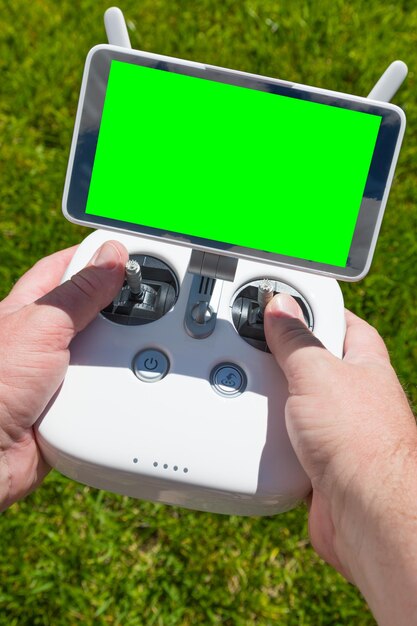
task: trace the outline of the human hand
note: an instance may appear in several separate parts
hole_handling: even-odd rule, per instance
[[[417,540],[417,432],[415,420],[403,390],[391,365],[385,345],[376,329],[346,310],[347,328],[343,361],[329,353],[305,326],[298,304],[289,296],[282,294],[274,298],[265,311],[265,329],[268,345],[287,378],[290,395],[286,407],[286,424],[293,447],[312,484],[309,518],[309,530],[313,546],[324,559],[360,588],[380,624],[395,625],[417,623]]]
[[[77,247],[58,252],[41,260],[18,281],[9,294],[0,304],[0,344],[1,348],[0,373],[0,511],[34,489],[42,480],[49,469],[38,448],[32,428],[63,380],[69,361],[69,345],[73,337],[87,326],[114,297],[122,285],[128,253],[120,243],[113,241],[104,244],[95,254],[87,266],[68,281],[59,286],[61,278]]]

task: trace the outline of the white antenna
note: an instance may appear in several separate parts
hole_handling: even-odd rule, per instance
[[[104,15],[104,23],[109,44],[110,44],[126,48],[132,48],[125,20],[122,11],[117,7],[112,7],[107,9]]]
[[[398,90],[407,76],[408,70],[407,66],[403,61],[397,60],[390,64],[375,85],[367,97],[374,100],[389,102]],[[104,23],[109,44],[115,45],[121,47],[132,48],[125,20],[122,11],[117,7],[112,7],[107,9],[104,15]]]
[[[398,90],[407,76],[408,70],[407,66],[403,61],[397,60],[392,62],[379,79],[367,97],[374,100],[389,102]]]

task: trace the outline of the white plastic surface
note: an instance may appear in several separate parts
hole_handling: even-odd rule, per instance
[[[120,326],[100,315],[71,345],[71,361],[66,378],[56,397],[38,423],[37,436],[46,460],[65,475],[92,486],[140,498],[215,512],[246,515],[269,515],[290,509],[309,493],[310,484],[293,451],[286,431],[284,411],[287,394],[286,382],[272,355],[264,353],[249,345],[237,334],[231,319],[231,307],[236,291],[244,284],[267,276],[293,286],[308,300],[314,315],[314,331],[328,349],[338,356],[342,355],[345,328],[343,298],[336,280],[240,259],[234,282],[220,282],[221,292],[217,323],[213,334],[203,340],[190,337],[184,329],[184,316],[192,275],[187,272],[191,249],[134,236],[97,231],[83,242],[73,259],[64,279],[81,269],[105,240],[118,238],[131,253],[152,255],[165,261],[176,273],[180,287],[178,302],[163,318],[142,326]],[[209,380],[212,368],[221,363],[237,364],[247,375],[247,389],[238,397],[223,397],[211,387]],[[169,358],[170,370],[162,380],[150,383],[139,380],[132,371],[133,358],[146,347],[162,351]]]

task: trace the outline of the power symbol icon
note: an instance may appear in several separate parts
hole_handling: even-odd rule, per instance
[[[148,371],[152,371],[156,369],[158,366],[158,362],[156,358],[150,357],[151,358],[146,358],[144,362],[144,366]]]
[[[135,375],[142,381],[147,383],[152,382],[156,382],[164,378],[168,372],[170,365],[168,358],[163,352],[155,349],[144,349],[135,356],[132,364]]]

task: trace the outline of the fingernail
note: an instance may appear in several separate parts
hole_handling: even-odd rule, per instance
[[[297,302],[289,295],[284,293],[280,293],[274,297],[268,306],[275,313],[279,313],[284,316],[297,318],[300,317],[301,310]]]
[[[120,261],[120,256],[119,252],[115,246],[111,242],[106,242],[98,249],[90,261],[90,265],[94,265],[93,266],[111,270],[115,268]]]

